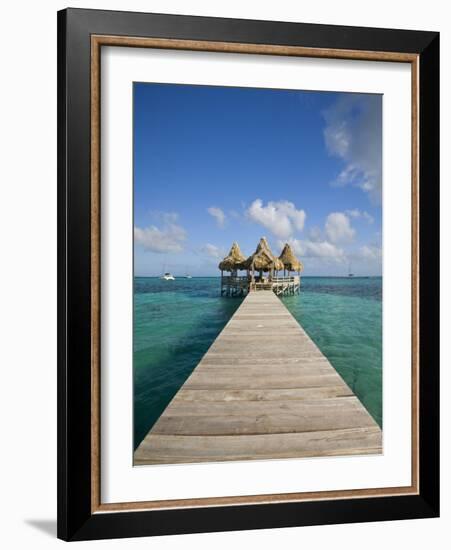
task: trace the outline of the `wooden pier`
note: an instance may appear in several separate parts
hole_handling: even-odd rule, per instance
[[[197,366],[136,450],[134,456],[134,465],[281,458],[377,454],[382,453],[382,434],[380,428],[336,371],[271,289],[257,292],[250,292]]]

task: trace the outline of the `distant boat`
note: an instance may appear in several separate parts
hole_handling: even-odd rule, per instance
[[[192,276],[188,274],[186,274],[185,277],[187,279],[192,279]]]
[[[175,278],[171,273],[167,272],[162,276],[161,275],[160,279],[168,281],[172,281],[176,279]]]
[[[349,263],[348,272],[348,277],[354,277],[354,275],[351,271],[351,263]]]

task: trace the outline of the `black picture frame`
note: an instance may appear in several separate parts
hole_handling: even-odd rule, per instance
[[[77,9],[69,9],[58,12],[58,537],[65,540],[80,540],[268,528],[309,525],[437,517],[439,513],[439,33],[430,32],[169,15]],[[410,53],[418,55],[419,63],[419,305],[419,493],[414,495],[205,507],[181,509],[123,511],[93,513],[91,503],[92,494],[91,388],[91,184],[91,120],[90,116],[91,35],[105,35],[274,45],[343,50]]]

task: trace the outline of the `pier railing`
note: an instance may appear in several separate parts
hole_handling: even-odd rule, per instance
[[[271,290],[273,285],[271,281],[264,281],[262,282],[251,282],[250,285],[251,290]]]
[[[275,276],[264,276],[261,278],[257,276],[253,278],[247,275],[243,276],[233,275],[229,275],[221,277],[221,295],[233,296],[242,295],[251,291],[272,290],[278,295],[285,294],[293,294],[299,292],[300,286],[300,276],[285,276],[281,277]]]
[[[291,276],[287,277],[272,277],[271,281],[275,283],[288,283],[293,282],[291,283],[299,282],[300,278],[299,276]]]
[[[278,277],[280,276],[267,277],[263,277],[262,281],[257,275],[255,278],[255,282],[259,283],[264,282],[273,282],[277,283],[290,282],[298,282],[300,278],[299,276],[286,276]],[[243,275],[245,276],[235,276],[231,275],[231,276],[224,275],[221,280],[225,283],[230,282],[230,283],[241,282],[251,282],[251,276]]]

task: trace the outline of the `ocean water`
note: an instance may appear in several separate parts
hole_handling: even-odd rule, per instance
[[[164,281],[157,278],[136,277],[134,283],[134,441],[136,448],[189,375],[240,304],[242,299],[220,297],[219,292],[219,278],[198,278]],[[301,294],[283,298],[284,303],[359,398],[378,424],[382,426],[382,277],[358,278],[302,277]]]

